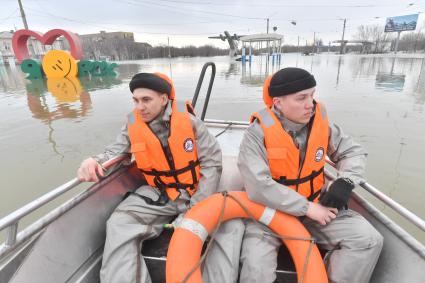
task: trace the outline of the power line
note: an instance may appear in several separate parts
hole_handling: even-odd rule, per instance
[[[210,24],[227,23],[231,23],[233,22],[227,20],[225,21],[213,21],[209,20],[207,21],[187,22],[183,22],[163,23],[116,23],[114,24],[133,26],[135,25],[140,26],[174,26],[184,25],[205,24]],[[44,11],[44,10],[47,11],[47,9],[37,0],[35,0],[40,9]],[[99,24],[104,24],[109,26],[110,22],[107,23],[103,22],[95,21],[97,22],[92,22],[90,23]],[[51,15],[53,14],[47,12],[45,12]]]
[[[348,5],[340,4],[342,5],[312,4],[250,4],[246,6],[253,7],[273,7],[296,8],[371,8],[394,7],[404,7],[406,4],[388,5],[390,4],[385,5],[369,4],[355,4],[351,5],[347,4]],[[159,2],[173,3],[180,4],[193,4],[205,6],[236,6],[240,5],[239,3],[235,4],[231,2],[225,2],[221,3],[215,2],[201,2],[189,1],[167,0],[156,0]]]
[[[28,9],[39,14],[32,15],[34,16],[38,16],[51,18],[52,17],[72,22],[80,23],[85,25],[86,26],[92,26],[99,27],[103,29],[107,29],[111,27],[108,27],[102,26],[91,24],[93,23],[73,19],[59,16],[52,14],[48,12],[41,11],[30,8],[26,8]],[[186,36],[207,35],[214,35],[223,31],[214,32],[194,33],[181,33],[159,32],[139,31],[129,30],[136,33],[148,34],[153,35],[160,35],[181,36]],[[247,30],[246,27],[245,29],[235,30],[236,31],[243,31]],[[119,30],[122,28],[119,28],[115,27],[115,30]]]
[[[169,5],[154,3],[156,2],[144,1],[143,3],[126,1],[127,0],[116,0],[123,3],[125,3],[140,6],[140,5],[144,6],[148,5],[149,7],[149,4],[160,8],[163,9],[167,7],[174,9],[173,12],[185,13],[188,14],[184,11],[191,11],[199,13],[203,13],[206,14],[223,16],[242,19],[259,20],[263,20],[266,18],[264,17],[251,17],[241,16],[223,13],[212,11],[208,11],[196,9],[185,7],[184,10],[183,12],[181,7],[178,7]]]
[[[16,8],[11,14],[4,18],[0,18],[0,24],[6,21],[11,18],[15,18],[13,16],[15,15],[18,10],[18,8]],[[18,15],[17,17],[19,17]]]

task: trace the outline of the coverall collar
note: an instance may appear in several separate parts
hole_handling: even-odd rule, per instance
[[[168,122],[170,121],[170,117],[172,112],[172,100],[169,100],[169,101],[165,107],[165,108],[162,114],[158,115],[159,116],[150,122],[148,123],[150,124],[155,121],[160,122]]]
[[[273,113],[275,113],[285,130],[287,132],[291,131],[292,132],[298,132],[304,128],[304,127],[309,124],[307,123],[302,124],[294,122],[284,117],[283,113],[277,109],[276,109],[274,105],[273,104],[272,109]]]

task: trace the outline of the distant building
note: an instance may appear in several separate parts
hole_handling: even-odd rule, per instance
[[[63,37],[59,37],[52,45],[45,45],[41,44],[38,40],[31,38],[28,42],[28,48],[30,55],[31,59],[41,59],[44,54],[53,49],[58,49],[60,50],[69,49],[68,44],[64,41]],[[12,40],[14,32],[13,30],[7,31],[0,32],[0,63],[2,62],[6,64],[10,63],[14,65],[15,59],[13,48],[12,45]]]
[[[116,39],[125,39],[134,42],[134,34],[131,32],[112,32],[100,31],[100,33],[79,35],[79,36],[83,41],[90,40],[96,41]]]
[[[101,31],[100,33],[79,35],[81,39],[84,53],[84,58],[94,60],[102,60],[107,59],[116,61],[121,60],[130,60],[148,58],[149,56],[149,50],[152,46],[146,43],[134,42],[134,34],[131,32],[109,32]]]
[[[4,63],[8,64],[10,60],[14,58],[14,55],[12,47],[12,43],[13,31],[2,31],[4,32],[0,32],[0,64]]]

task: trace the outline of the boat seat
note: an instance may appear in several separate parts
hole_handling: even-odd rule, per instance
[[[225,191],[244,191],[242,177],[237,166],[237,156],[223,156],[222,161],[223,164],[222,173],[220,180],[218,191],[220,192]]]

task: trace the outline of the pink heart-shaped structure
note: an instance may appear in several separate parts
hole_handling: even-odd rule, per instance
[[[42,33],[26,29],[22,29],[15,32],[12,39],[12,43],[14,52],[18,62],[21,63],[23,59],[28,59],[30,58],[27,45],[27,42],[30,37],[34,37],[44,45],[51,45],[59,36],[64,36],[68,42],[70,46],[71,55],[77,60],[82,59],[83,52],[81,42],[79,37],[75,34],[71,32],[65,30],[59,29],[53,29],[49,31],[43,35]]]

